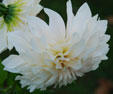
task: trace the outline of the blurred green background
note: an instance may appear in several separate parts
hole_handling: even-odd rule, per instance
[[[106,61],[102,61],[99,68],[95,71],[90,72],[83,76],[84,77],[79,78],[75,81],[73,83],[61,88],[55,88],[50,87],[45,91],[35,90],[35,92],[31,93],[32,94],[102,94],[100,93],[96,93],[96,91],[98,88],[99,87],[98,82],[99,81],[102,79],[104,79],[109,80],[112,85],[113,79],[113,44],[112,45],[113,39],[112,40],[113,32],[113,0],[71,0],[73,5],[73,10],[75,14],[76,12],[81,5],[85,2],[87,2],[89,5],[92,11],[93,15],[97,14],[98,13],[100,18],[103,19],[107,19],[109,22],[107,33],[111,35],[111,39],[109,42],[110,46],[110,50],[108,54],[109,59]],[[12,74],[7,72],[3,70],[3,65],[2,67],[1,62],[0,65],[0,94],[30,94],[26,89],[27,88],[21,89],[21,86],[18,81],[15,81],[15,78],[16,74]],[[58,12],[62,16],[66,23],[66,2],[69,0],[42,0],[41,5],[43,5],[43,6],[54,10]],[[8,56],[13,53],[15,53],[15,51],[14,50],[10,52],[8,50],[6,51],[0,55],[0,62],[3,60]],[[47,15],[45,15],[43,11],[38,15],[38,16],[46,21],[48,21]],[[110,89],[108,94],[113,94],[113,88],[110,88]],[[3,1],[1,0],[0,0],[1,3]]]

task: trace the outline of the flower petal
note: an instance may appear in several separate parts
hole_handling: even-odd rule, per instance
[[[35,16],[44,8],[42,6],[36,3],[36,5],[32,6],[29,11],[29,15],[31,16]]]
[[[77,57],[81,54],[81,51],[82,53],[85,47],[85,42],[86,41],[82,40],[80,41],[79,42],[74,44],[70,49],[71,51],[70,50],[70,55],[72,58]]]
[[[69,29],[71,24],[74,17],[73,10],[72,12],[72,7],[71,0],[69,0],[67,3],[67,20],[68,18],[67,25],[67,32],[68,30]]]
[[[16,49],[18,52],[23,52],[28,51],[32,48],[31,47],[28,40],[24,38],[27,38],[23,36],[28,36],[29,34],[24,32],[18,31],[14,31],[16,32],[9,32],[8,35],[8,39]],[[29,38],[30,38],[30,37],[29,36]]]
[[[10,56],[1,63],[6,67],[3,69],[14,73],[18,73],[20,69],[21,70],[22,69],[18,67],[23,64],[24,64],[24,61],[22,60],[23,59],[16,55],[12,55]]]
[[[30,29],[30,33],[31,31],[35,36],[40,37],[46,35],[46,36],[49,34],[46,34],[50,32],[49,26],[41,19],[37,17],[28,17],[28,25]],[[50,37],[49,35],[48,39]],[[44,28],[43,29],[43,27],[44,27]]]
[[[40,38],[33,38],[31,41],[32,49],[35,51],[39,53],[45,51],[47,46],[46,43],[46,42],[44,38],[38,39]]]
[[[87,3],[84,3],[79,9],[76,15],[76,19],[83,21],[87,20],[92,17],[92,15],[89,7]]]
[[[51,29],[54,34],[54,36],[57,40],[61,39],[59,40],[64,40],[65,38],[65,26],[64,22],[59,14],[52,10],[45,8],[44,10],[47,15],[49,16],[49,21],[50,19],[49,24],[49,25]]]
[[[0,30],[0,53],[1,53],[5,50],[7,49],[7,30],[5,26],[4,26],[2,30]]]

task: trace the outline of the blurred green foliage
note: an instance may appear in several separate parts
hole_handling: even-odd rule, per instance
[[[58,88],[58,87],[54,89],[55,88],[50,87],[45,91],[35,90],[35,92],[31,93],[32,94],[95,94],[95,90],[97,86],[97,81],[102,78],[105,78],[110,80],[113,81],[113,57],[112,59],[113,53],[113,43],[112,45],[113,39],[111,38],[110,43],[109,41],[110,46],[110,50],[108,55],[109,59],[107,61],[103,61],[100,65],[100,67],[95,71],[90,72],[85,75],[72,83],[73,84],[68,85],[64,87]],[[11,54],[15,54],[15,50],[14,50],[10,52],[8,50],[6,51],[0,55],[0,94],[29,94],[29,91],[25,89],[27,88],[22,89],[21,86],[18,81],[15,81],[16,74],[12,74],[7,72],[3,70],[3,66],[1,63],[2,60]],[[108,17],[113,15],[113,0],[72,0],[73,8],[74,13],[77,13],[76,12],[81,5],[85,2],[89,2],[88,3],[92,11],[93,15],[94,15],[98,13],[100,18],[102,19],[106,19]],[[66,4],[67,0],[42,0],[41,4],[45,7],[52,9],[58,12],[62,16],[66,23]],[[113,36],[113,26],[109,24],[108,27],[107,33],[111,35],[111,37]],[[47,15],[45,15],[43,11],[38,15],[38,16],[47,21],[48,21],[48,19]],[[1,3],[2,0],[0,0]]]

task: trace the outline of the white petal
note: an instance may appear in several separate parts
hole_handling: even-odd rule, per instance
[[[109,50],[109,46],[106,44],[102,45],[98,45],[100,46],[94,51],[93,56],[94,57],[98,57],[104,55],[106,55],[107,54]]]
[[[31,31],[35,36],[40,37],[46,35],[48,35],[46,34],[50,32],[49,26],[41,19],[37,17],[28,17],[28,24],[30,29],[30,33]],[[50,35],[49,37],[51,37]]]
[[[3,0],[2,3],[4,3],[6,5],[10,4],[10,0]]]
[[[22,34],[24,34],[22,35],[26,34],[25,36],[26,36],[28,35],[26,33],[19,31],[15,32],[17,31],[13,32],[9,32],[8,35],[9,40],[18,52],[23,52],[28,51],[32,48],[31,47],[29,43],[24,37],[20,36]],[[22,33],[20,34],[18,33]]]
[[[31,7],[30,8],[29,13],[27,13],[31,16],[36,16],[43,8],[41,5],[37,4]]]
[[[46,8],[44,9],[45,13],[49,16],[49,25],[51,29],[54,34],[54,37],[58,40],[64,40],[65,36],[65,25],[63,20],[59,14],[52,10]]]
[[[5,50],[7,49],[7,30],[5,26],[4,27],[4,28],[0,30],[0,53],[1,53]]]
[[[46,42],[47,41],[43,39],[45,38],[39,38],[41,39],[37,38],[33,38],[31,41],[32,49],[34,49],[34,51],[39,52],[37,53],[44,52],[45,51],[47,46]]]
[[[68,18],[67,25],[67,32],[68,30],[69,29],[71,24],[72,24],[72,22],[74,15],[72,9],[72,5],[71,0],[69,0],[67,3],[67,20]]]
[[[106,31],[108,22],[106,21],[108,20],[100,20],[102,21],[98,21],[97,24],[96,31],[100,33],[100,34],[104,34]]]
[[[74,16],[72,9],[72,5],[71,0],[69,0],[67,3],[67,12],[68,20],[72,19]]]
[[[96,35],[94,35],[90,38],[84,51],[82,54],[84,59],[88,58],[88,57],[96,48],[99,44],[98,34]]]
[[[3,61],[2,64],[6,67],[3,69],[14,73],[18,73],[19,69],[18,71],[20,65],[24,64],[24,61],[22,60],[23,59],[16,55],[12,55],[10,56]],[[21,70],[21,69],[20,68],[20,70]]]
[[[74,44],[70,49],[71,50],[69,55],[73,58],[79,56],[81,53],[81,51],[82,53],[85,47],[85,42],[86,41],[83,40],[79,41],[79,42]]]
[[[91,18],[92,15],[89,7],[87,3],[84,3],[79,9],[76,15],[76,18],[80,18],[78,19],[84,21],[86,20],[90,18]]]
[[[100,39],[101,43],[99,44],[104,44],[108,42],[110,40],[111,36],[106,34],[106,35],[101,36]]]
[[[92,15],[91,14],[90,8],[89,7],[87,3],[86,3],[82,5],[78,11],[76,15],[73,19],[71,23],[70,28],[69,26],[67,33],[68,31],[68,37],[71,37],[73,33],[73,32],[77,32],[81,34],[80,35],[84,34],[82,33],[85,32],[87,26],[87,22],[90,20]]]
[[[84,32],[83,37],[85,41],[86,39],[86,43],[89,39],[90,38],[95,35],[92,35],[97,31],[95,30],[97,27],[97,19],[98,15],[97,15],[93,17],[88,21],[87,26],[86,32]]]
[[[67,65],[71,67],[75,70],[75,71],[80,69],[82,66],[81,61],[79,60],[77,61],[72,61]]]
[[[24,0],[22,1],[27,3],[27,6],[31,7],[30,6],[38,5],[39,4],[41,0]]]
[[[8,49],[11,50],[13,49],[13,45],[10,41],[9,36],[8,39]]]

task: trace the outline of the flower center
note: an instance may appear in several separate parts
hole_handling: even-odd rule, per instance
[[[66,61],[69,61],[69,58],[68,58],[69,45],[60,45],[60,44],[59,45],[58,44],[51,47],[50,47],[50,49],[47,50],[52,54],[56,62],[55,65],[58,68],[59,65],[59,69],[63,68],[63,67],[65,67],[65,63],[66,63]],[[57,46],[58,45],[58,46]]]
[[[75,63],[79,61],[80,59],[79,55],[78,57],[74,57],[72,56],[73,52],[71,49],[71,45],[66,42],[65,43],[57,44],[53,46],[49,47],[51,48],[47,50],[52,54],[52,56],[55,62],[53,62],[55,67],[58,69],[63,69],[68,68],[73,66],[73,63]]]
[[[3,17],[3,21],[4,20],[2,24],[4,24],[4,22],[7,26],[7,31],[11,32],[12,31],[13,31],[15,27],[18,27],[20,23],[23,23],[21,19],[20,18],[20,13],[22,12],[22,8],[25,3],[17,1],[18,2],[16,2],[13,4],[11,4],[7,5],[7,6],[1,3],[0,4],[0,17]]]

